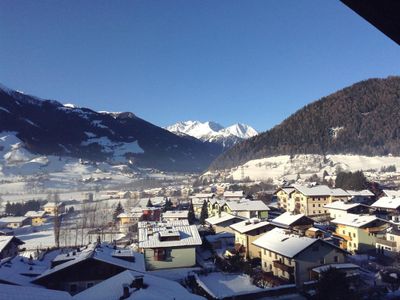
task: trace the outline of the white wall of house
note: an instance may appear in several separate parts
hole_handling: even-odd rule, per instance
[[[189,247],[185,248],[165,248],[169,253],[165,260],[156,260],[153,249],[144,249],[144,257],[146,266],[146,270],[153,270],[170,268],[193,267],[196,263],[196,258],[195,247]]]

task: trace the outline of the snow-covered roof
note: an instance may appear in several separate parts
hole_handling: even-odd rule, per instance
[[[319,240],[311,238],[288,233],[283,229],[279,228],[275,228],[270,231],[266,233],[252,243],[257,246],[282,255],[286,257],[292,258],[305,249],[314,243]]]
[[[287,227],[290,226],[300,219],[304,217],[304,214],[293,214],[290,212],[286,212],[277,217],[272,220],[271,223]]]
[[[390,197],[386,196],[379,199],[370,206],[373,207],[378,208],[393,209],[398,209],[400,206],[400,197]]]
[[[162,216],[164,218],[179,218],[181,219],[188,218],[189,211],[188,210],[174,211],[170,210],[163,213]]]
[[[225,212],[221,212],[221,215],[216,215],[212,217],[206,219],[205,222],[211,225],[216,225],[230,220],[237,219],[239,220],[244,218],[230,214]]]
[[[0,219],[0,222],[3,223],[21,223],[25,221],[26,219],[27,221],[27,217],[23,216],[18,216],[16,217],[4,217]]]
[[[325,185],[319,185],[311,187],[299,185],[293,185],[294,188],[301,193],[306,196],[334,196],[338,197],[343,196],[350,196],[345,190],[338,188],[332,189]]]
[[[203,200],[209,198],[211,198],[216,195],[213,193],[196,193],[198,194],[194,194],[194,195],[190,197],[194,198],[198,198],[200,199],[202,198]]]
[[[370,191],[368,190],[354,191],[356,190],[346,190],[349,195],[353,197],[359,196],[360,197],[371,197],[375,195]]]
[[[194,246],[201,245],[202,241],[195,225],[189,225],[188,220],[177,220],[179,221],[157,222],[138,222],[139,234],[139,248],[152,248],[171,247]],[[173,234],[174,239],[164,239],[162,238],[169,234]]]
[[[35,218],[40,217],[45,217],[43,216],[47,213],[44,211],[28,211],[27,213],[26,211],[25,217]]]
[[[334,202],[326,204],[324,207],[329,209],[333,209],[346,211],[353,208],[362,205],[358,203],[347,203],[343,201],[334,201]]]
[[[119,299],[123,294],[123,286],[125,285],[129,286],[130,297],[124,299],[147,300],[174,299],[179,300],[197,300],[204,299],[203,297],[189,293],[183,286],[176,282],[160,277],[139,272],[131,271],[128,270],[114,276],[97,284],[96,285],[77,294],[72,298],[76,300],[85,300],[89,299],[104,300]],[[137,276],[143,276],[143,282],[145,288],[138,289],[130,287],[130,286]]]
[[[296,190],[292,187],[283,187],[279,190],[285,191],[284,192],[289,195],[290,194],[294,191]]]
[[[269,210],[269,208],[263,201],[259,200],[253,200],[243,199],[239,201],[227,201],[226,204],[232,212],[233,211],[265,211]]]
[[[0,284],[0,299],[15,300],[41,300],[45,299],[58,300],[69,300],[73,299],[68,292],[53,290],[48,289],[39,287],[19,286],[4,284]]]
[[[243,191],[225,191],[223,195],[223,197],[228,198],[239,198],[243,197],[244,193]]]
[[[59,271],[67,268],[88,259],[92,259],[104,262],[124,268],[130,270],[144,271],[145,269],[144,258],[143,254],[136,252],[132,251],[131,253],[134,258],[134,261],[128,261],[124,259],[117,258],[121,256],[115,253],[118,253],[118,248],[116,249],[111,245],[104,243],[97,247],[96,244],[91,244],[84,248],[78,252],[75,250],[68,253],[62,254],[54,259],[56,261],[67,257],[72,260],[70,260],[55,266],[52,268],[45,271],[42,275],[38,276],[35,280],[46,277]]]
[[[232,274],[217,272],[213,272],[206,275],[199,276],[195,275],[196,281],[209,295],[216,299],[234,298],[236,297],[243,298],[247,293],[251,299],[250,295],[255,295],[253,294],[258,292],[263,293],[265,290],[254,285],[249,275],[243,274]]]
[[[383,190],[383,192],[386,196],[391,197],[400,197],[400,190],[385,190],[387,189]]]
[[[261,221],[260,219],[256,218],[252,218],[252,219],[241,221],[243,222],[236,223],[231,225],[230,227],[234,230],[240,233],[245,233],[253,230],[256,229],[262,228],[266,226],[270,225],[270,223],[266,221]]]
[[[342,216],[339,218],[334,219],[331,221],[332,223],[344,225],[357,228],[364,227],[371,223],[375,221],[380,220],[382,220],[377,217],[372,215],[364,215],[349,214]]]
[[[43,208],[56,207],[62,206],[65,204],[62,202],[47,202],[44,206],[43,204]]]
[[[7,245],[13,240],[17,241],[17,244],[23,244],[23,242],[22,241],[18,239],[13,236],[0,236],[0,252],[2,252]]]
[[[340,263],[336,264],[329,264],[317,267],[312,269],[314,272],[319,273],[323,272],[331,268],[339,269],[339,270],[358,269],[360,268],[360,266],[350,263]]]

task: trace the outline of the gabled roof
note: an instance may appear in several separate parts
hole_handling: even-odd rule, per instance
[[[54,300],[71,300],[73,299],[69,293],[62,291],[51,290],[49,289],[37,287],[19,286],[4,284],[0,284],[0,299],[15,300],[41,300],[45,299]]]
[[[14,236],[0,236],[0,252],[2,252],[7,245],[12,242],[14,242],[18,245],[20,245],[24,244],[24,242]]]
[[[383,190],[383,192],[386,196],[391,197],[400,197],[400,190],[385,190],[387,189]]]
[[[114,252],[118,251],[113,247],[105,243],[98,246],[95,244],[90,244],[87,248],[82,250],[79,252],[73,251],[69,252],[68,258],[74,258],[70,260],[55,266],[52,268],[47,270],[42,274],[34,279],[32,282],[49,276],[62,270],[66,269],[79,263],[87,260],[91,259],[107,263],[113,265],[118,266],[125,269],[132,270],[145,271],[144,259],[143,254],[131,251],[135,259],[134,262],[122,259],[115,257]],[[56,257],[55,260],[63,260],[59,257]],[[67,255],[62,254],[64,258]]]
[[[243,199],[239,201],[228,201],[224,204],[227,205],[231,211],[266,211],[270,210],[269,208],[263,201],[259,200],[253,200]]]
[[[338,197],[343,196],[351,196],[344,190],[339,188],[333,189],[332,189],[325,185],[319,185],[311,187],[299,185],[293,185],[294,188],[301,193],[306,196],[334,196]]]
[[[373,207],[378,208],[393,209],[399,209],[400,207],[400,197],[387,197],[387,196],[379,199],[370,206]]]
[[[188,218],[189,211],[187,210],[179,210],[181,211],[175,210],[171,210],[164,212],[162,215],[163,218]]]
[[[269,222],[265,221],[261,221],[260,219],[256,218],[252,218],[252,219],[241,221],[243,222],[236,223],[231,225],[230,227],[234,230],[240,233],[244,233],[249,232],[253,230],[265,227],[271,225]]]
[[[197,300],[204,299],[203,297],[189,293],[182,285],[174,281],[146,273],[131,271],[125,271],[105,280],[86,290],[74,296],[73,299],[78,300],[84,300],[91,299],[102,300],[119,299],[122,295],[124,285],[130,286],[135,279],[136,276],[143,276],[143,283],[146,288],[138,289],[129,287],[130,296],[125,299],[130,300],[157,300],[161,299],[192,300]]]
[[[286,228],[291,226],[301,219],[303,218],[308,219],[310,220],[310,224],[314,223],[313,222],[312,219],[311,219],[307,217],[303,214],[293,214],[290,212],[286,212],[270,221],[272,222],[271,223],[281,227],[286,227]]]
[[[44,211],[28,211],[27,213],[26,211],[25,217],[35,218],[40,217],[45,217],[43,216],[47,213]]]
[[[223,213],[222,211],[221,216],[217,215],[214,216],[206,219],[205,222],[211,225],[217,225],[224,222],[231,220],[237,219],[239,223],[239,221],[244,219],[243,217],[237,216],[224,212]]]
[[[223,195],[223,197],[229,198],[230,197],[240,198],[243,197],[244,193],[243,191],[225,191]]]
[[[346,190],[349,195],[353,197],[359,196],[362,197],[371,197],[375,195],[370,191],[368,190],[355,191],[353,190]]]
[[[286,233],[284,229],[279,228],[275,228],[270,231],[266,233],[252,243],[257,246],[282,255],[286,257],[292,258],[294,257],[308,247],[318,241],[318,239],[314,239],[307,237],[301,237],[297,235]]]
[[[337,224],[344,225],[357,228],[366,227],[373,222],[376,221],[381,220],[379,221],[386,222],[383,220],[378,218],[378,217],[371,215],[364,215],[348,214],[346,215],[332,220],[331,222]]]
[[[22,216],[17,216],[13,217],[9,216],[11,217],[4,217],[0,219],[0,222],[3,223],[20,223],[28,219],[26,218],[28,217]]]
[[[338,210],[347,211],[353,208],[360,206],[362,206],[362,204],[356,203],[348,203],[341,201],[334,201],[334,202],[327,204],[323,207],[330,209],[334,209]]]

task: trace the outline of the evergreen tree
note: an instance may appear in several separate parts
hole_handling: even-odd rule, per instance
[[[207,203],[208,202],[204,201],[202,207],[200,217],[200,223],[203,224],[204,224],[206,219],[208,218],[208,214]]]
[[[114,222],[116,222],[119,214],[123,213],[124,211],[124,210],[120,202],[118,202],[117,206],[113,214],[113,218]]]
[[[153,207],[153,205],[151,200],[150,197],[147,203],[146,207]]]
[[[190,224],[193,224],[195,220],[195,215],[193,206],[192,202],[190,202],[188,210],[189,211],[188,214],[188,220]]]
[[[170,210],[171,210],[172,206],[172,201],[168,198],[167,197],[165,203],[164,208],[164,212]],[[149,200],[151,203],[150,199]],[[150,207],[152,206],[147,206]]]
[[[344,273],[335,268],[330,268],[325,271],[321,273],[321,277],[318,281],[316,288],[316,294],[314,299],[332,300],[353,299],[357,299],[356,295],[350,290],[349,284],[346,278]]]

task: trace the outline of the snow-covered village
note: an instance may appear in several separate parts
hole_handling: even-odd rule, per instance
[[[118,1],[97,0],[59,1],[0,0],[0,300],[248,300],[389,300],[400,299],[400,18],[400,4],[396,1],[355,0],[323,1],[208,0]]]

